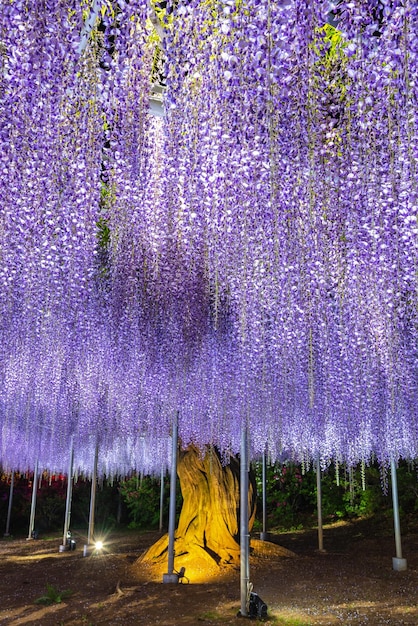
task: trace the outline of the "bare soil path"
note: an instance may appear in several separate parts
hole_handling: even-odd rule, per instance
[[[0,624],[6,626],[34,625],[45,626],[100,626],[105,625],[176,626],[241,625],[251,621],[237,617],[240,603],[239,571],[230,571],[220,580],[210,579],[205,583],[193,583],[193,573],[189,571],[190,584],[167,585],[157,581],[135,561],[159,535],[153,532],[143,533],[126,531],[114,533],[107,538],[106,547],[102,554],[83,557],[84,536],[73,533],[78,545],[75,551],[59,553],[60,535],[32,540],[4,538],[0,542]],[[300,626],[346,624],[381,626],[418,625],[418,520],[403,527],[402,548],[409,568],[399,573],[391,568],[395,549],[391,520],[378,524],[374,519],[330,526],[324,529],[324,553],[317,552],[316,531],[303,531],[272,535],[272,544],[266,543],[261,547],[254,541],[254,552],[251,557],[251,578],[255,590],[268,606],[269,619],[263,623],[285,626]],[[70,596],[48,606],[35,604],[35,600],[46,594],[47,583],[57,592],[72,591]],[[294,556],[284,556],[274,543],[294,552]]]

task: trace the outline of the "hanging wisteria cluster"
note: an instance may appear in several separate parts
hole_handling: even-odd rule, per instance
[[[413,0],[356,0],[331,3],[315,0],[196,0],[149,4],[144,0],[92,3],[76,0],[0,0],[0,463],[7,469],[31,470],[37,461],[52,472],[65,470],[72,436],[78,469],[90,473],[98,444],[100,474],[125,474],[132,470],[156,471],[168,462],[170,432],[177,415],[182,444],[217,445],[225,456],[239,450],[241,428],[248,427],[254,457],[267,449],[272,457],[354,463],[418,457],[418,7]],[[163,81],[165,118],[154,118],[149,111],[150,92],[157,81]],[[93,7],[99,8],[90,30],[85,31]]]

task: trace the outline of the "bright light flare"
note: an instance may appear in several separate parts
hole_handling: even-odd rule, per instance
[[[96,541],[94,545],[95,545],[95,549],[99,551],[103,549],[104,546],[102,541],[98,540],[100,541]]]

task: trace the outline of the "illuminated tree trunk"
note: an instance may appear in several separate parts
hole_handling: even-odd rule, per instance
[[[178,473],[183,499],[183,505],[180,515],[178,527],[175,534],[175,567],[177,571],[184,566],[187,572],[225,566],[238,566],[240,557],[239,534],[239,460],[233,457],[227,466],[222,465],[219,455],[213,447],[207,448],[204,455],[195,447],[191,446],[179,452]],[[167,558],[168,537],[166,534],[150,548],[141,559],[141,563],[157,564],[165,565]],[[252,527],[255,515],[255,482],[250,478],[249,499],[249,526]]]

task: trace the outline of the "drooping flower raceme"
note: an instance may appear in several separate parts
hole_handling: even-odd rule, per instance
[[[268,447],[272,457],[357,463],[375,456],[380,460],[417,457],[417,194],[416,39],[418,11],[413,0],[340,2],[332,11],[321,1],[170,1],[161,16],[162,41],[157,37],[143,1],[103,5],[81,56],[77,50],[84,15],[78,2],[28,3],[13,0],[1,14],[1,203],[0,230],[2,463],[9,467],[30,468],[38,455],[44,466],[56,470],[74,433],[78,466],[89,472],[98,441],[102,473],[118,473],[165,464],[172,420],[178,413],[181,442],[217,445],[225,455],[239,449],[240,429],[248,425],[254,456]],[[148,110],[149,88],[164,55],[165,119],[153,119]],[[16,440],[15,454],[6,443]]]

